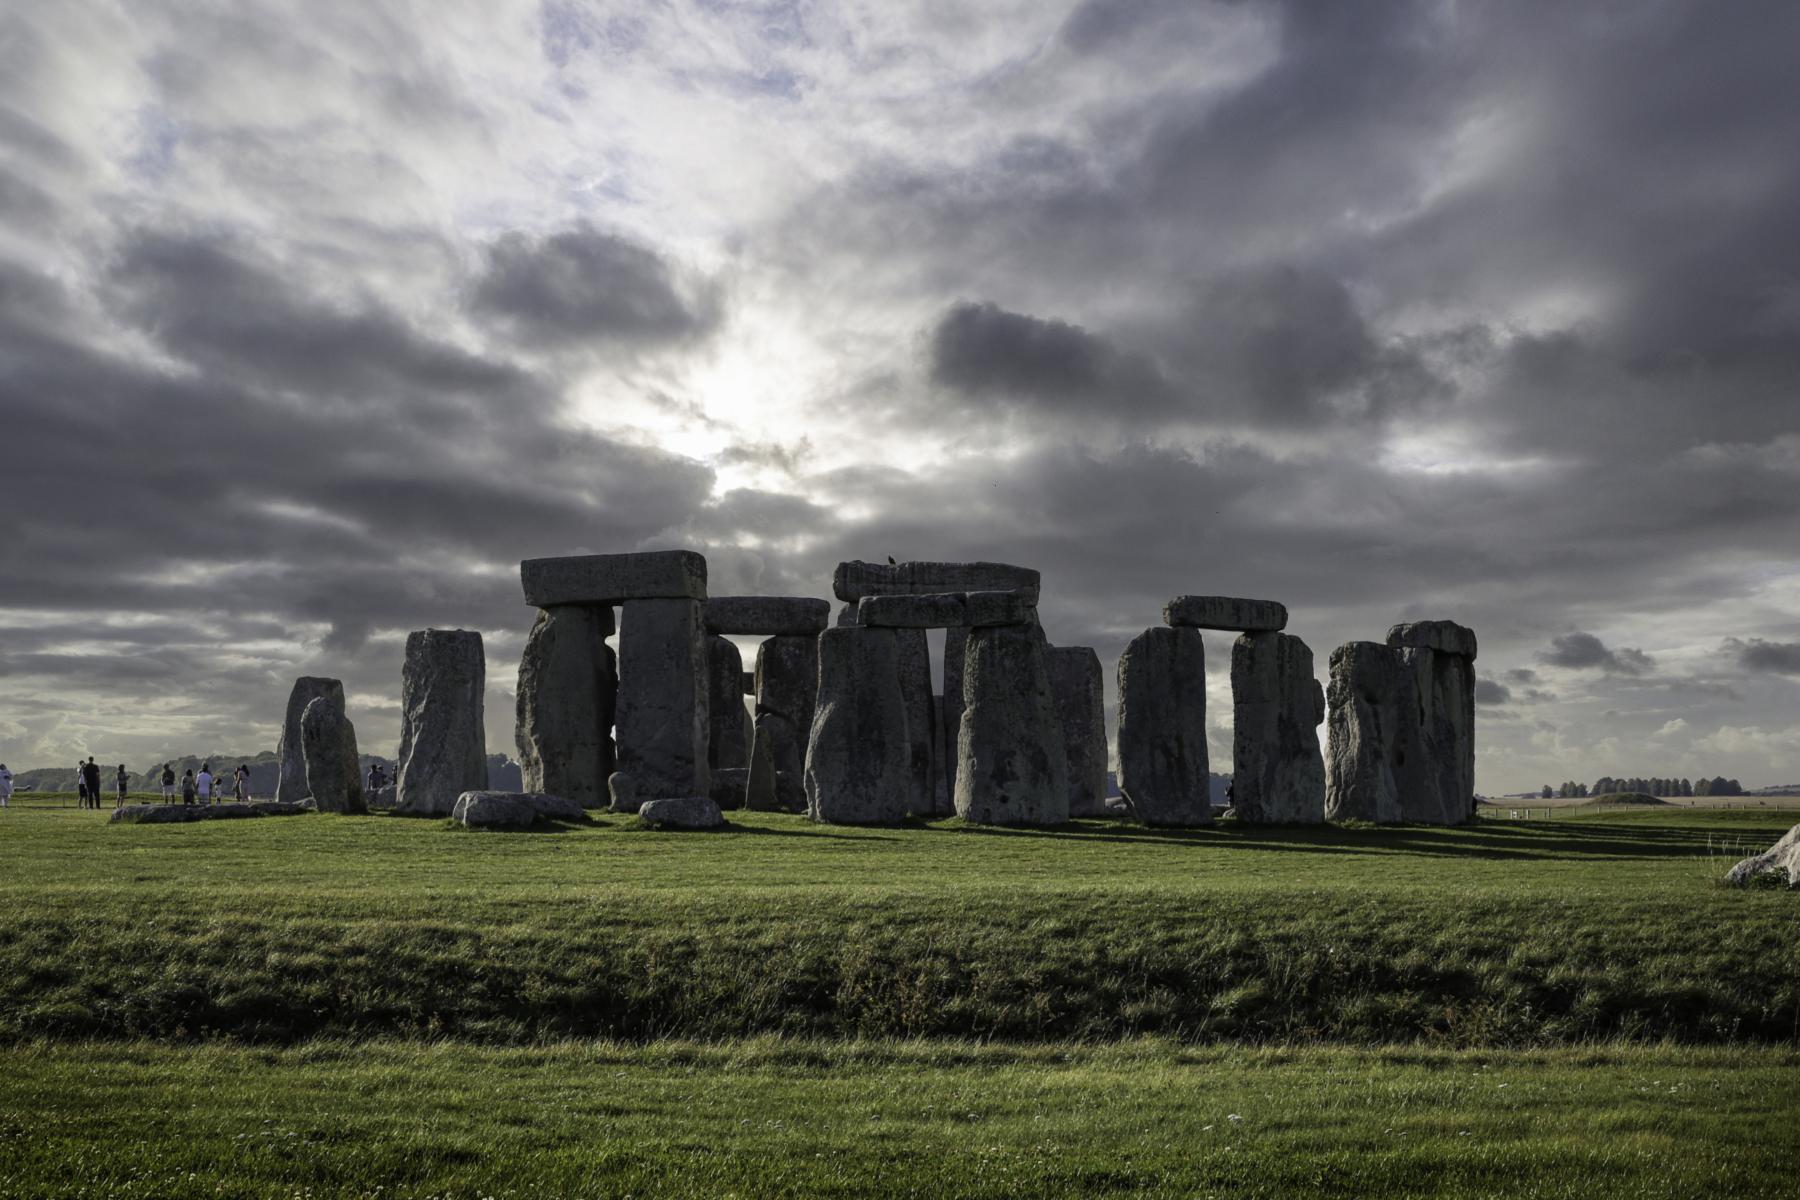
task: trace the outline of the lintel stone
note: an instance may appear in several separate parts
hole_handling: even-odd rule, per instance
[[[970,628],[1033,624],[1036,617],[1035,603],[1021,591],[978,591],[926,594],[866,596],[857,604],[857,623],[864,626],[922,629],[943,628]]]
[[[526,602],[539,608],[562,604],[614,605],[637,599],[706,599],[707,567],[704,555],[686,549],[618,554],[571,556],[523,560],[520,569]]]
[[[978,591],[1016,591],[1025,593],[1028,601],[1035,605],[1038,599],[1041,582],[1040,572],[1032,569],[1002,563],[912,561],[895,564],[848,561],[839,563],[834,573],[833,590],[839,600],[856,601],[868,596],[933,594]]]
[[[1429,649],[1474,660],[1477,652],[1477,640],[1473,630],[1448,620],[1427,620],[1393,625],[1389,630],[1386,641],[1389,646]]]
[[[817,634],[829,626],[832,605],[826,600],[806,597],[760,596],[709,597],[705,611],[705,622],[708,632],[721,635],[758,636],[764,637]]]
[[[1165,625],[1240,632],[1276,632],[1285,628],[1288,616],[1285,606],[1273,601],[1217,596],[1184,595],[1174,598],[1163,607]]]

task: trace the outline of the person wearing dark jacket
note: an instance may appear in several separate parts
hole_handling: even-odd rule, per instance
[[[101,785],[100,778],[100,771],[94,759],[92,755],[82,767],[82,780],[85,786],[89,805],[97,810],[100,806]]]

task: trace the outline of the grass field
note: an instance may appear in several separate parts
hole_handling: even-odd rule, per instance
[[[1587,1195],[1777,1195],[1800,1125],[1800,896],[1720,887],[1724,868],[1788,828],[1791,811],[1676,809],[1481,821],[1468,828],[1162,831],[1095,821],[1056,831],[825,828],[782,815],[736,814],[727,833],[663,834],[619,817],[542,833],[467,833],[438,821],[325,815],[179,826],[109,826],[101,813],[27,803],[0,816],[0,1195],[375,1195],[854,1194]]]

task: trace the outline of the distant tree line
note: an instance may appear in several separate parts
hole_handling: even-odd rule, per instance
[[[1569,780],[1559,785],[1545,784],[1540,793],[1540,798],[1580,798],[1618,793],[1635,792],[1667,797],[1708,796],[1740,796],[1745,792],[1738,780],[1721,777],[1691,781],[1685,778],[1639,777],[1634,778],[1602,776],[1591,786]]]

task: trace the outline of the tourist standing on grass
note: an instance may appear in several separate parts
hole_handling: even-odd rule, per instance
[[[0,809],[7,809],[13,790],[13,774],[4,763],[0,763]]]
[[[84,765],[78,760],[77,775],[78,807],[85,809],[88,803],[88,794],[85,769]]]
[[[124,764],[118,764],[116,774],[116,780],[117,796],[115,804],[115,808],[123,806],[128,794],[129,787],[127,770]]]
[[[210,771],[210,763],[203,763],[199,774],[196,778],[196,783],[199,800],[204,804],[210,804],[213,799],[213,785],[214,779]]]
[[[82,768],[82,781],[86,789],[88,804],[96,810],[100,807],[101,784],[100,779],[100,771],[94,759],[91,755]]]
[[[234,774],[236,799],[241,802],[249,800],[250,773],[246,764],[240,764]]]
[[[195,803],[196,793],[196,782],[192,769],[186,769],[181,780],[182,797],[184,805],[191,805]]]
[[[172,803],[175,793],[176,777],[170,763],[165,763],[162,769],[161,777],[162,795],[165,803]]]

